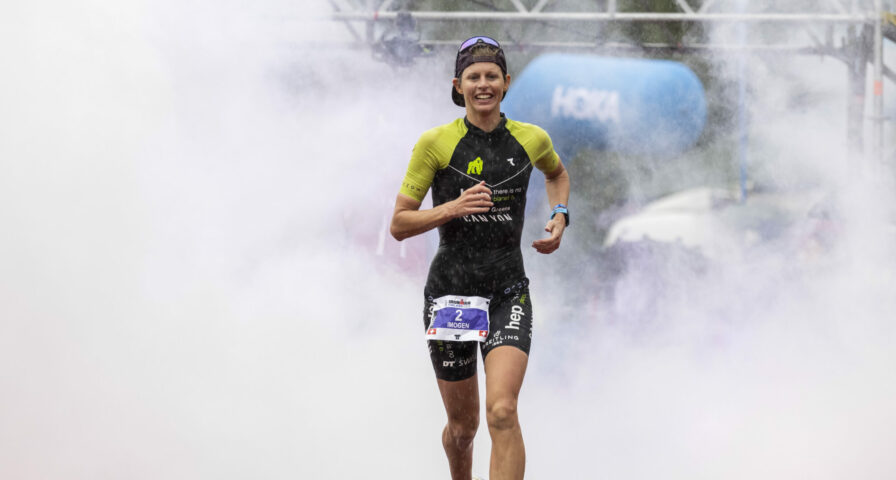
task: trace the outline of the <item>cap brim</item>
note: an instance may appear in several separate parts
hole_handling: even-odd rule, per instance
[[[451,93],[452,99],[456,106],[465,107],[465,101],[462,94],[458,93],[453,84],[451,88]]]

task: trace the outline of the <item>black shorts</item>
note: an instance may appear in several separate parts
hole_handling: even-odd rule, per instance
[[[485,342],[470,341],[462,342],[435,340],[427,340],[433,367],[437,378],[449,381],[460,381],[471,377],[477,373],[477,344],[481,351],[483,360],[493,348],[505,345],[513,346],[528,354],[530,349],[532,332],[532,305],[528,287],[528,279],[524,279],[491,295],[480,295],[490,297],[489,310],[489,332]],[[434,296],[424,292],[425,303],[423,313],[424,331],[430,326]]]

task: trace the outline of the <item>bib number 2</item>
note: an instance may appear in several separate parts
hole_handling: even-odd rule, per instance
[[[468,341],[485,341],[489,330],[489,320],[488,315],[489,299],[473,296],[469,297],[449,295],[433,299],[434,305],[426,335],[427,340]]]

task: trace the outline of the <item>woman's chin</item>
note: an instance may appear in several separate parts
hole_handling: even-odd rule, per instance
[[[487,102],[479,101],[475,101],[471,103],[472,109],[475,112],[479,114],[487,114],[500,109],[500,102],[492,100]]]

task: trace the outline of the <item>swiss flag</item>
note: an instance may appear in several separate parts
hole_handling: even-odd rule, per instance
[[[435,335],[437,331],[437,329],[436,328],[433,328],[429,329],[427,334],[430,335]]]
[[[482,330],[479,331],[479,336],[482,337],[486,337],[488,333],[488,331]]]

